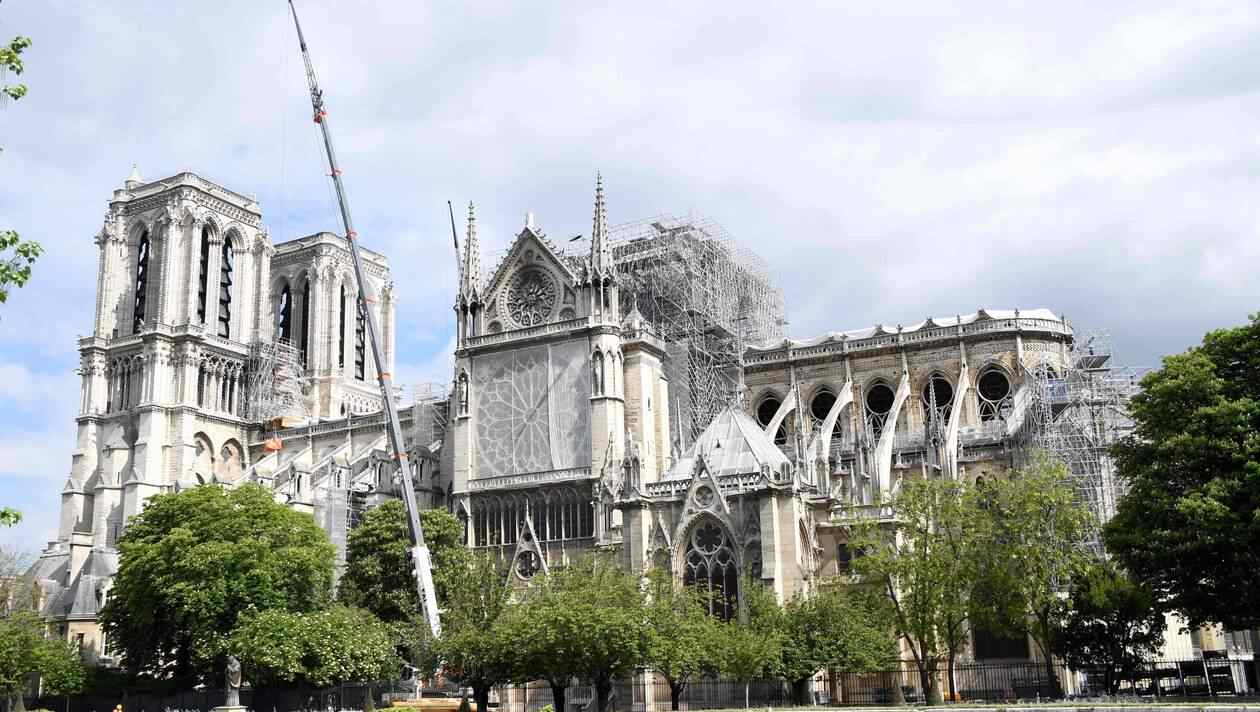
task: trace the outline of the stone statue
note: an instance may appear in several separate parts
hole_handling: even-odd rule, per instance
[[[241,665],[236,657],[229,655],[227,660],[227,664],[225,676],[225,683],[226,699],[223,707],[240,707],[239,692],[242,680]]]

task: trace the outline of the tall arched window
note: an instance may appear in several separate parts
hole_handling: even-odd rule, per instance
[[[601,351],[596,351],[592,358],[592,378],[593,394],[597,396],[604,394],[604,380],[605,374],[604,357]]]
[[[780,400],[774,395],[770,395],[761,400],[756,409],[756,421],[764,428],[768,427],[774,418],[782,404]],[[777,445],[783,445],[787,443],[786,424],[786,419],[779,427],[775,434],[774,438]]]
[[[229,240],[225,239],[222,246],[219,288],[218,335],[225,338],[230,337],[231,306],[232,298],[231,290],[234,266],[234,251]]]
[[[354,360],[355,378],[360,381],[365,380],[366,362],[366,341],[365,306],[361,298],[357,302],[355,336],[355,353]]]
[[[142,232],[138,245],[135,278],[135,295],[133,315],[133,332],[139,332],[146,317],[146,297],[150,248],[149,233],[147,229]]]
[[[870,432],[875,439],[879,439],[885,427],[895,399],[895,394],[890,386],[882,382],[878,382],[871,386],[867,391],[864,399],[867,413],[867,421]]]
[[[300,344],[301,360],[303,365],[307,365],[310,348],[309,338],[310,339],[312,313],[311,304],[311,286],[308,278],[303,286],[302,305],[302,320],[300,326]]]
[[[696,587],[708,608],[710,614],[722,620],[730,620],[735,616],[738,605],[738,570],[730,539],[722,526],[715,521],[707,518],[691,529],[684,558],[684,584]]]
[[[344,368],[345,362],[345,345],[346,323],[346,288],[344,282],[340,288],[338,329],[338,367]]]
[[[282,288],[279,296],[278,313],[278,328],[277,330],[278,338],[288,341],[292,341],[292,298],[290,286],[286,283]]]
[[[198,305],[197,314],[199,323],[205,324],[207,315],[210,243],[210,226],[204,226],[201,233],[198,287]]]

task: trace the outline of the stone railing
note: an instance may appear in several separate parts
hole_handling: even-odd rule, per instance
[[[584,468],[570,468],[530,473],[473,479],[468,482],[469,490],[474,492],[501,489],[516,488],[561,482],[578,481],[590,479],[592,472],[590,467]]]
[[[860,339],[837,337],[810,346],[794,347],[784,346],[766,351],[750,351],[745,354],[746,365],[769,364],[839,354],[854,354],[905,345],[916,345],[937,341],[953,341],[970,336],[1001,333],[1034,332],[1062,336],[1071,336],[1073,332],[1070,325],[1062,321],[1042,318],[1018,317],[1019,318],[988,319],[958,326],[932,327],[905,332],[881,333]]]
[[[611,321],[598,320],[591,317],[583,316],[570,319],[533,326],[470,337],[465,344],[469,348],[473,348],[534,338],[561,333],[596,325],[606,325],[617,326]]]
[[[685,493],[691,484],[692,478],[661,481],[646,483],[643,487],[644,494],[654,497],[677,497]],[[722,475],[717,478],[718,486],[724,491],[736,491],[748,489],[758,486],[764,481],[760,472]],[[771,480],[776,480],[778,473],[770,473]]]

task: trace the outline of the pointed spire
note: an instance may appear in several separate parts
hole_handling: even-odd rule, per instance
[[[597,172],[597,179],[593,226],[591,238],[591,254],[590,259],[593,275],[603,278],[611,276],[613,264],[607,232],[607,219],[602,180],[602,175]]]
[[[461,287],[461,296],[470,303],[479,301],[480,283],[480,252],[476,229],[475,209],[474,204],[471,200],[468,207],[468,221],[465,248],[465,259],[463,267],[463,283]]]
[[[130,189],[143,183],[143,180],[138,169],[138,164],[133,164],[132,168],[125,182],[125,186]]]

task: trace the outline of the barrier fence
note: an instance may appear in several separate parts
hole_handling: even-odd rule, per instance
[[[964,663],[954,667],[952,696],[945,666],[937,672],[946,703],[989,703],[1067,699],[1145,698],[1149,699],[1226,698],[1260,695],[1252,660],[1196,659],[1191,660],[1143,663],[1128,671],[1073,670],[1059,663],[1048,669],[1043,663]],[[820,673],[800,687],[778,679],[754,680],[748,684],[748,705],[755,708],[820,705],[849,706],[923,703],[926,697],[915,663],[906,661],[882,671],[857,673],[834,671]],[[362,709],[370,693],[377,707],[412,696],[398,681],[368,684],[348,684],[330,688],[241,689],[241,705],[257,712],[339,712]],[[63,712],[111,712],[120,703],[126,712],[208,712],[225,701],[223,690],[202,689],[175,693],[139,690],[123,693],[100,693],[30,700],[27,707]],[[613,684],[608,712],[664,712],[671,709],[671,688],[661,676],[645,671]],[[699,675],[688,682],[679,699],[679,710],[743,709],[745,702],[745,685],[740,681]],[[535,682],[524,684],[497,688],[490,705],[500,712],[537,712],[554,701],[549,685]],[[594,689],[588,684],[574,684],[566,690],[566,712],[596,712]]]

